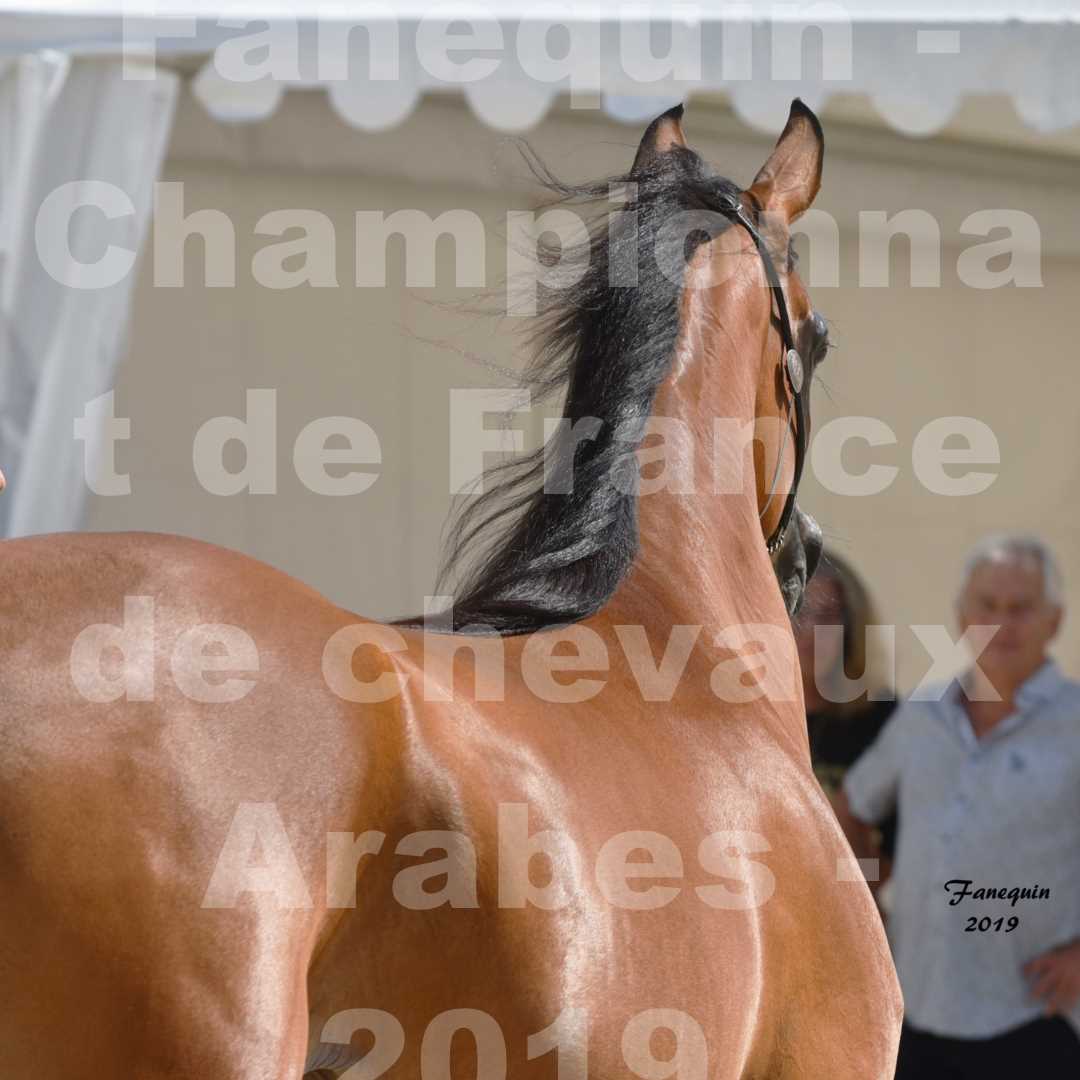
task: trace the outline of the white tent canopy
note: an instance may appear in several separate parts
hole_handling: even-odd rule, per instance
[[[583,4],[546,0],[408,2],[364,0],[306,3],[295,0],[41,0],[0,8],[0,45],[6,53],[51,49],[78,53],[206,57],[195,91],[215,117],[254,121],[273,111],[287,86],[323,87],[346,122],[371,131],[401,122],[425,90],[462,90],[482,120],[498,129],[521,130],[539,122],[557,94],[568,91],[584,99],[600,96],[609,114],[634,122],[655,113],[657,105],[702,93],[726,92],[740,118],[773,131],[796,94],[818,109],[835,93],[865,93],[889,124],[909,134],[928,134],[943,127],[965,94],[994,94],[1010,96],[1021,119],[1039,132],[1057,131],[1080,123],[1080,4],[1063,0],[860,0],[859,4],[825,0],[750,0],[721,4],[592,0]]]

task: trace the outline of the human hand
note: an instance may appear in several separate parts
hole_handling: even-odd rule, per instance
[[[1031,983],[1032,997],[1043,1001],[1047,1016],[1067,1011],[1080,1000],[1080,939],[1041,954],[1027,963],[1022,970]]]

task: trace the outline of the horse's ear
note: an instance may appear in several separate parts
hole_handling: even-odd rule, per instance
[[[812,203],[820,187],[824,147],[823,132],[817,116],[797,97],[792,103],[787,123],[772,153],[760,170],[748,190],[764,210],[781,213],[789,223],[800,216]]]
[[[675,147],[687,147],[681,121],[684,109],[683,105],[679,104],[665,112],[651,122],[640,142],[630,174],[636,174],[646,169],[661,156]]]

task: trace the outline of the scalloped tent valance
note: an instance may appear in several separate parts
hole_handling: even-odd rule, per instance
[[[915,0],[866,0],[850,7],[839,3],[740,3],[723,9],[684,3],[633,3],[599,0],[573,5],[516,0],[500,4],[450,0],[439,3],[333,2],[315,4],[281,0],[126,0],[109,4],[82,0],[0,6],[0,49],[9,54],[50,48],[72,53],[125,54],[136,78],[149,58],[202,57],[193,90],[211,113],[221,119],[249,122],[270,114],[288,87],[322,88],[346,123],[370,131],[403,121],[424,91],[462,91],[479,117],[493,128],[517,132],[538,123],[558,94],[567,93],[584,108],[600,105],[614,118],[636,122],[694,94],[724,92],[744,121],[774,132],[796,94],[818,109],[834,94],[865,93],[890,125],[907,134],[926,135],[941,129],[965,95],[1007,94],[1024,123],[1042,133],[1080,124],[1080,8],[1070,3],[952,0],[948,6]]]

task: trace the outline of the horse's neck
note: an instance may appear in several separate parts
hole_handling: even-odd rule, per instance
[[[612,613],[650,625],[698,624],[717,627],[737,622],[788,623],[764,542],[758,514],[755,474],[750,446],[732,461],[729,439],[739,427],[753,423],[757,374],[756,365],[732,363],[732,352],[743,353],[730,338],[722,342],[723,355],[711,354],[704,334],[694,333],[699,320],[692,320],[677,349],[671,373],[658,390],[652,413],[678,442],[665,438],[662,453],[643,448],[646,457],[659,457],[666,467],[667,482],[654,491],[644,490],[638,499],[639,550],[632,569],[611,600]],[[648,487],[651,466],[645,464],[643,484]]]

